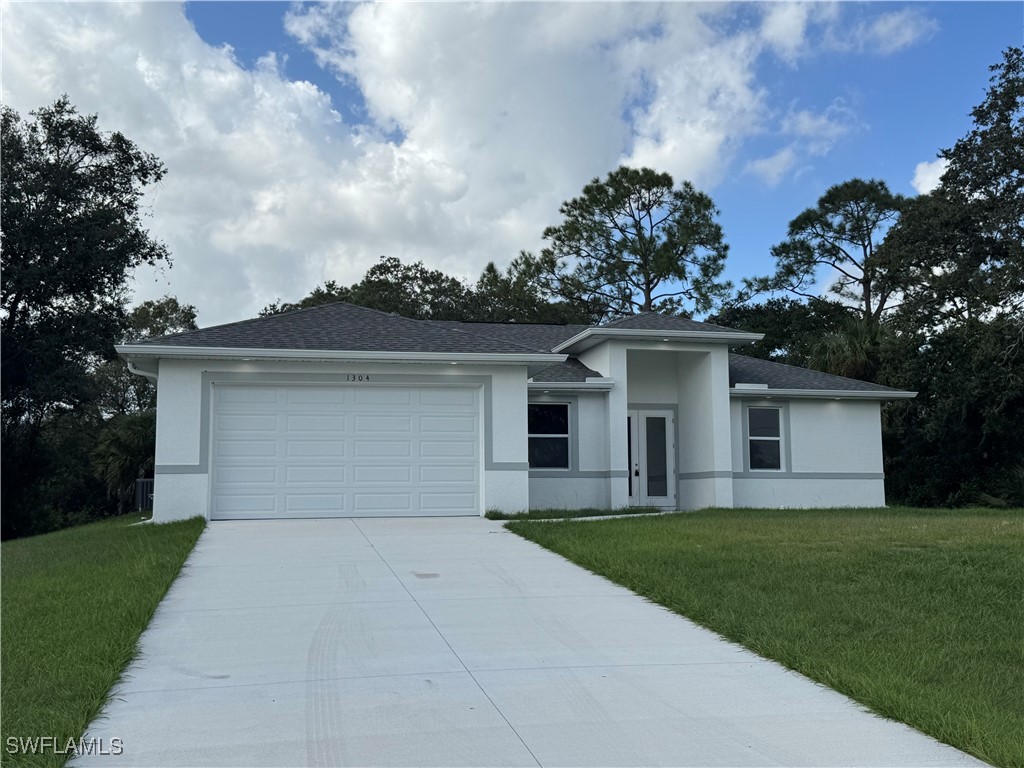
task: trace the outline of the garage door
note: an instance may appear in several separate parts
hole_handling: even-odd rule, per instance
[[[479,389],[372,386],[213,386],[212,480],[212,518],[217,519],[479,515],[480,508]]]

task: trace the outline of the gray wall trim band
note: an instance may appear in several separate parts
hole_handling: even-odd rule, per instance
[[[628,476],[627,470],[531,470],[528,477],[532,480],[537,479],[553,480],[570,479],[595,479],[624,478]]]
[[[703,471],[679,473],[678,478],[680,481],[709,479],[722,478],[731,478],[735,475],[732,471],[725,470],[721,471]]]
[[[754,471],[734,472],[734,479],[752,480],[750,479],[763,480],[783,479],[806,480],[884,480],[884,473],[838,472],[798,472],[766,470]]]
[[[200,457],[197,465],[158,465],[155,469],[155,474],[208,474],[210,465],[211,417],[212,385],[220,383],[265,384],[334,384],[340,386],[360,386],[360,382],[343,382],[344,373],[334,374],[271,372],[203,371],[201,379]],[[421,384],[427,385],[480,386],[483,390],[484,420],[484,471],[525,471],[529,466],[526,462],[494,462],[492,457],[493,439],[492,380],[491,375],[387,374],[372,374],[375,382],[410,385]]]
[[[206,474],[207,470],[203,467],[199,465],[156,465],[154,468],[154,475],[167,475]]]

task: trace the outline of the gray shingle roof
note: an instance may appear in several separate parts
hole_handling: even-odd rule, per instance
[[[900,391],[889,387],[771,361],[731,353],[729,359],[729,368],[730,388],[739,383],[764,384],[773,389],[785,389],[892,393]]]
[[[345,303],[340,302],[141,341],[144,345],[245,348],[446,353],[494,353],[519,354],[546,351],[508,338],[498,338],[467,332],[463,326],[415,320]]]
[[[732,333],[741,333],[738,330],[681,317],[653,312],[645,312],[625,317],[606,323],[603,327],[609,328],[643,330],[670,331],[686,331]]]
[[[140,345],[163,346],[405,352],[522,354],[550,352],[552,348],[587,329],[585,325],[554,325],[519,323],[475,323],[416,320],[341,302],[145,340]],[[730,387],[738,382],[760,384],[779,389],[838,390],[888,393],[898,391],[888,387],[730,353]],[[670,330],[728,332],[732,329],[673,316],[646,313],[614,321],[603,327],[645,330]],[[572,357],[564,362],[540,370],[532,377],[539,382],[581,382],[600,375]]]
[[[569,358],[565,361],[545,368],[533,374],[531,378],[534,382],[547,383],[575,383],[584,382],[589,378],[601,378],[602,374],[589,368],[575,358]]]
[[[509,340],[547,352],[551,351],[555,346],[590,327],[585,325],[568,325],[521,323],[486,323],[450,321],[432,321],[438,324],[461,329],[469,333],[501,340]]]

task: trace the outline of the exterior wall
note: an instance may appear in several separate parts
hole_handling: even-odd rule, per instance
[[[581,362],[616,382],[607,399],[606,417],[609,428],[610,505],[615,508],[628,504],[628,439],[625,414],[631,408],[664,407],[677,413],[676,457],[678,478],[677,505],[683,509],[713,506],[732,506],[733,495],[728,372],[728,351],[726,345],[647,341],[606,341],[579,355]]]
[[[566,470],[550,469],[529,471],[529,505],[531,509],[547,509],[607,508],[610,504],[611,493],[606,392],[582,392],[567,394],[552,392],[545,393],[533,391],[529,397],[529,402],[568,403],[570,419],[570,467]]]
[[[615,382],[615,387],[604,397],[603,420],[607,428],[606,447],[606,466],[608,470],[608,507],[617,509],[629,505],[628,475],[628,443],[629,439],[626,415],[629,399],[629,383],[627,373],[627,351],[625,345],[617,342],[605,342],[577,356],[582,363]]]
[[[390,377],[393,384],[442,383],[449,381],[483,387],[481,431],[482,509],[517,511],[529,508],[529,488],[527,442],[527,371],[526,366],[357,364],[330,363],[214,361],[210,360],[161,360],[159,365],[156,460],[154,495],[154,521],[163,522],[197,516],[209,516],[210,483],[209,430],[211,381],[222,380],[286,383],[342,383],[344,374],[371,374]]]
[[[880,405],[879,401],[799,399],[785,401],[776,399],[734,398],[732,404],[733,479],[735,507],[878,507],[885,505],[881,436]],[[783,442],[783,470],[751,471],[748,467],[744,409],[750,405],[782,408]]]

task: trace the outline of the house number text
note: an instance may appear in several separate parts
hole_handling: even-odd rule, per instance
[[[344,382],[368,382],[372,379],[369,374],[345,374]]]

